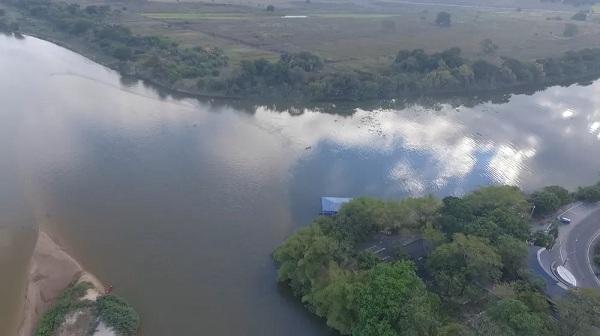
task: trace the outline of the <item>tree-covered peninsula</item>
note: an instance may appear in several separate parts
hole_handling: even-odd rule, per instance
[[[600,293],[593,290],[573,289],[559,299],[547,299],[542,282],[528,270],[526,261],[528,245],[535,238],[529,233],[533,201],[541,207],[540,192],[548,195],[554,210],[575,198],[586,199],[587,188],[571,194],[559,187],[550,187],[528,196],[517,188],[508,186],[494,186],[479,189],[462,197],[449,197],[439,200],[433,197],[409,198],[397,201],[386,201],[370,198],[358,198],[344,205],[335,216],[319,216],[307,227],[300,229],[275,250],[273,255],[278,268],[278,281],[287,285],[310,311],[323,318],[330,327],[345,335],[367,336],[424,335],[493,335],[546,336],[587,335],[598,326],[597,319],[600,306]],[[405,237],[418,237],[424,241],[425,253],[415,252]],[[382,257],[380,246],[387,246],[386,256]]]

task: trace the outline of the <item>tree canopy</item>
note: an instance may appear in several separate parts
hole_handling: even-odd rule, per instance
[[[287,284],[308,308],[326,321],[327,325],[345,335],[365,336],[386,335],[450,336],[489,335],[525,336],[530,335],[553,336],[586,335],[597,326],[597,318],[600,313],[600,295],[597,291],[575,290],[557,304],[554,313],[550,308],[538,280],[525,270],[531,203],[539,200],[538,194],[548,193],[560,204],[571,201],[569,191],[557,186],[546,187],[528,196],[513,186],[491,186],[478,189],[461,197],[446,197],[441,201],[431,196],[390,201],[361,197],[345,204],[336,215],[319,217],[310,225],[297,231],[275,250],[273,256],[277,265],[279,281]],[[375,236],[382,240],[381,235],[395,236],[418,235],[428,240],[429,246],[425,262],[391,254],[393,258],[381,258],[369,248]],[[479,311],[474,315],[474,306]]]
[[[438,26],[447,27],[449,27],[451,24],[451,16],[448,12],[442,11],[437,14],[435,22]]]

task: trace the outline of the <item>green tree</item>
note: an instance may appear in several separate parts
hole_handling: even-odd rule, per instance
[[[435,21],[436,25],[443,27],[449,27],[451,24],[451,15],[447,12],[443,11],[438,13]]]
[[[438,331],[437,336],[472,336],[473,332],[467,327],[461,324],[457,323],[451,323],[441,327]]]
[[[503,265],[502,269],[505,277],[511,279],[517,279],[520,270],[524,268],[527,255],[527,246],[525,242],[508,235],[502,235],[497,240],[494,245],[498,254],[499,254]]]
[[[303,301],[312,305],[317,315],[325,318],[328,326],[336,330],[345,335],[351,333],[355,326],[358,320],[358,315],[357,296],[361,287],[358,277],[351,272],[342,269],[332,263],[328,271],[326,285],[320,288],[316,288],[313,292],[305,297]]]
[[[571,194],[570,194],[568,190],[564,188],[559,186],[554,185],[552,186],[547,186],[542,189],[542,191],[551,193],[555,195],[560,201],[560,206],[565,205],[571,202],[572,200]]]
[[[368,273],[366,281],[358,296],[358,310],[359,322],[352,335],[359,336],[434,335],[438,324],[435,313],[437,300],[432,294],[427,291],[424,284],[415,273],[411,263],[404,261],[391,264],[387,263],[380,263]]]
[[[267,11],[270,12],[274,12],[275,8],[273,5],[268,5],[266,8]]]
[[[552,213],[556,211],[561,205],[561,201],[558,196],[553,193],[546,191],[536,191],[531,196],[531,203],[535,206],[534,211],[534,216],[541,217]]]
[[[587,18],[587,11],[583,11],[583,10],[578,12],[571,17],[572,20],[581,21],[585,21]]]
[[[591,202],[595,202],[600,201],[600,182],[596,184],[595,185],[583,187],[579,187],[575,194],[575,198],[581,201]]]
[[[527,305],[520,301],[515,299],[502,299],[496,303],[490,308],[486,312],[491,318],[498,325],[502,331],[501,335],[528,336],[551,335],[546,327],[543,319],[536,314],[531,312]]]
[[[296,295],[301,296],[308,294],[329,267],[332,262],[341,255],[341,249],[339,243],[332,238],[324,234],[319,223],[314,223],[310,226],[299,230],[295,233],[282,245],[275,250],[273,256],[279,267],[278,272],[278,281],[288,283]]]
[[[487,38],[483,40],[480,42],[482,52],[487,55],[491,55],[495,53],[499,48],[491,39]]]
[[[485,288],[500,279],[502,265],[500,257],[490,245],[488,240],[478,237],[470,237],[459,233],[455,235],[452,242],[441,245],[435,249],[429,257],[428,268],[434,277],[437,287],[443,295],[449,298],[461,300],[478,297]]]
[[[597,316],[600,316],[600,291],[593,289],[581,288],[571,289],[567,296],[558,302],[557,306],[560,317],[560,328],[563,335],[578,336],[591,335],[595,335],[598,327],[600,327],[600,321]]]

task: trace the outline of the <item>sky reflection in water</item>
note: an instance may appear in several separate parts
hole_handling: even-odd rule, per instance
[[[413,105],[396,109],[346,108],[340,115],[303,107],[281,111],[239,102],[220,104],[162,95],[136,81],[122,80],[117,74],[69,51],[33,38],[17,41],[0,36],[0,96],[4,105],[0,113],[0,154],[11,159],[0,162],[0,209],[11,208],[11,218],[28,219],[30,228],[39,225],[55,233],[83,264],[103,279],[107,279],[142,312],[145,335],[179,334],[249,335],[274,334],[300,335],[325,333],[322,323],[311,318],[301,307],[277,290],[270,251],[295,229],[307,223],[318,211],[318,197],[370,195],[391,198],[432,193],[440,196],[461,194],[481,185],[496,183],[517,184],[528,191],[552,183],[572,188],[597,181],[600,168],[600,82],[588,86],[554,87],[531,96],[517,95],[500,105],[485,103],[470,107],[437,103],[434,108]],[[8,220],[0,229],[2,238],[16,221]],[[20,252],[4,245],[0,244],[5,256]]]

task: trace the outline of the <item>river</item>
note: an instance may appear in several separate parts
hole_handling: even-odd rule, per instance
[[[50,231],[87,269],[115,287],[115,292],[127,298],[142,315],[144,335],[328,335],[323,322],[315,318],[276,284],[270,252],[297,228],[308,223],[319,211],[319,197],[369,195],[390,198],[428,194],[459,195],[481,185],[509,183],[531,190],[551,183],[571,188],[600,179],[600,81],[584,86],[552,87],[532,95],[513,95],[501,104],[484,102],[471,106],[438,102],[430,106],[414,104],[392,108],[336,107],[334,113],[322,108],[275,108],[236,102],[231,104],[172,97],[136,81],[122,79],[117,73],[63,48],[35,38],[17,39],[0,35],[0,157],[0,280],[5,293],[21,293],[19,286],[37,227]],[[0,301],[0,313],[7,310],[13,299]]]

